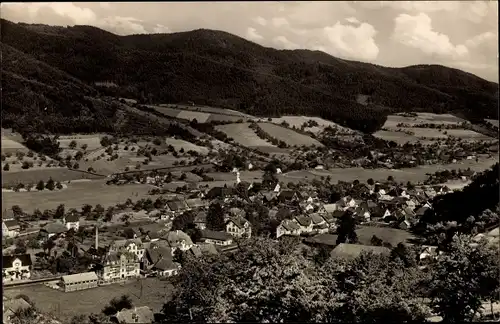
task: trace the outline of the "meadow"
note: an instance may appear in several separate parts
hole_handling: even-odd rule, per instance
[[[86,145],[88,151],[97,149],[102,147],[100,143],[101,139],[105,136],[111,137],[105,134],[96,134],[88,135],[74,134],[76,135],[64,136],[60,136],[58,140],[61,148],[69,148],[70,143],[74,140],[77,144],[76,149],[80,149],[84,145]]]
[[[348,128],[339,125],[331,121],[326,120],[318,117],[298,116],[284,116],[277,118],[272,118],[272,123],[279,124],[285,121],[291,128],[295,126],[296,128],[300,129],[303,124],[309,121],[315,121],[319,126],[308,127],[304,127],[304,131],[315,133],[319,133],[323,131],[327,127],[331,127],[337,129],[340,133],[345,134],[354,134],[355,132]]]
[[[20,151],[27,152],[30,150],[29,149],[19,142],[10,138],[11,137],[2,135],[1,138],[1,151],[2,153],[7,152],[15,152]]]
[[[167,116],[191,121],[196,119],[198,123],[206,123],[214,121],[220,121],[235,122],[242,119],[252,119],[252,116],[232,110],[212,107],[204,106],[176,105],[168,104],[164,104],[157,106],[150,105],[149,107]]]
[[[156,196],[149,196],[148,192],[153,186],[146,184],[131,184],[120,186],[110,186],[106,185],[106,180],[92,180],[94,181],[71,182],[66,190],[56,191],[26,192],[6,192],[2,193],[2,203],[4,209],[8,209],[15,205],[19,205],[24,210],[31,212],[36,208],[41,210],[50,209],[54,209],[60,204],[64,204],[66,208],[81,208],[84,204],[89,204],[93,206],[100,204],[105,207],[113,206],[119,203],[123,203],[129,198],[135,201],[142,198],[147,198],[156,199]]]
[[[37,183],[41,180],[45,182],[51,178],[55,181],[58,182],[68,181],[82,179],[102,179],[104,176],[94,175],[89,173],[76,170],[72,170],[64,167],[53,167],[49,168],[30,169],[19,171],[2,171],[2,186],[15,185],[19,183],[27,184],[30,183]]]
[[[245,147],[254,147],[252,148],[261,147],[276,147],[271,143],[258,137],[254,130],[249,127],[249,123],[237,123],[233,124],[221,125],[215,127],[216,129],[225,133],[228,137],[233,138],[235,142]]]
[[[413,143],[419,141],[423,144],[431,144],[438,139],[445,139],[453,137],[471,141],[489,141],[494,139],[480,133],[467,129],[443,129],[414,127],[421,124],[449,125],[462,125],[465,120],[449,114],[417,113],[417,117],[408,117],[398,114],[389,116],[382,129],[373,134],[376,137],[386,140],[395,142],[399,144],[404,144],[408,142]],[[400,123],[404,124],[409,127],[397,127]],[[412,135],[404,133],[405,131],[413,133]]]
[[[167,137],[165,141],[166,145],[171,145],[176,149],[174,150],[178,151],[182,149],[186,152],[191,150],[204,155],[208,154],[209,150],[207,147],[203,147],[181,139],[168,138]]]
[[[441,165],[427,165],[414,168],[400,169],[395,170],[391,169],[373,169],[353,168],[321,170],[314,170],[294,171],[284,174],[278,176],[281,181],[288,182],[288,181],[295,182],[316,179],[320,180],[323,177],[330,176],[332,182],[343,181],[352,181],[356,179],[365,183],[370,177],[374,180],[382,181],[391,176],[398,182],[406,183],[407,181],[416,182],[427,180],[427,174],[445,170],[460,169],[464,170],[468,168],[478,172],[484,171],[499,161],[498,157],[489,159],[482,159],[477,163],[473,160],[465,160],[460,163]]]
[[[277,140],[282,141],[291,146],[323,146],[323,144],[309,136],[304,135],[287,128],[277,125],[270,123],[258,123],[259,127],[266,133],[270,136],[277,139]]]
[[[149,278],[121,284],[114,284],[86,290],[71,292],[63,292],[41,285],[8,289],[4,290],[4,294],[10,297],[14,297],[20,294],[27,295],[35,304],[39,309],[45,312],[51,312],[66,323],[70,321],[73,316],[83,314],[100,313],[105,306],[109,303],[111,299],[125,295],[130,296],[134,306],[148,306],[152,308],[154,312],[160,312],[164,304],[171,296],[173,286],[167,281],[162,281],[155,278]],[[141,294],[141,280],[142,282],[142,297]]]

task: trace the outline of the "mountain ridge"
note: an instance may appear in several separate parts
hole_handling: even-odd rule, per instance
[[[191,102],[228,108],[263,117],[298,114],[322,117],[352,128],[370,133],[380,128],[389,112],[422,111],[440,113],[459,112],[471,119],[498,118],[498,84],[494,83],[460,70],[436,65],[417,65],[400,68],[393,68],[337,58],[322,52],[306,50],[278,50],[260,45],[226,32],[204,29],[168,34],[147,34],[119,36],[92,26],[54,27],[42,25],[16,24],[2,19],[2,42],[81,81],[106,95],[137,98],[144,103],[174,103]],[[96,85],[96,82],[111,82],[119,86],[113,88]],[[7,63],[3,70],[8,71],[14,68]],[[360,104],[359,95],[368,99]]]

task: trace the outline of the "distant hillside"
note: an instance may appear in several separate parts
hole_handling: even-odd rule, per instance
[[[188,32],[169,34],[118,36],[91,26],[76,26],[67,28],[36,25],[16,24],[2,19],[1,24],[2,42],[24,53],[32,60],[38,60],[81,81],[77,87],[98,89],[101,94],[137,98],[144,103],[185,103],[191,101],[196,103],[234,109],[257,116],[303,115],[317,116],[334,121],[342,125],[367,132],[373,132],[382,126],[388,113],[407,111],[444,112],[456,112],[471,118],[498,118],[498,85],[465,72],[440,66],[415,66],[398,69],[339,59],[317,51],[300,50],[286,51],[267,48],[225,32],[201,29]],[[25,77],[29,71],[20,71],[10,60],[2,64],[2,70]],[[53,109],[65,110],[61,104],[53,102]],[[96,82],[107,82],[108,86],[96,86]],[[43,76],[32,77],[39,82]],[[69,114],[77,113],[70,109]]]

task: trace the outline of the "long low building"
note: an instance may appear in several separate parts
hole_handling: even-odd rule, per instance
[[[81,273],[70,275],[63,276],[61,282],[61,286],[65,292],[75,291],[87,289],[94,288],[98,287],[98,275],[94,272],[84,272],[86,273]]]

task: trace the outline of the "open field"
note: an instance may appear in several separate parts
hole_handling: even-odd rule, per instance
[[[402,132],[379,130],[372,135],[376,137],[387,141],[392,141],[398,144],[402,145],[409,142],[412,143],[417,142],[419,139],[415,136],[406,134]]]
[[[225,133],[228,137],[233,138],[235,142],[243,146],[248,147],[275,147],[273,144],[258,137],[256,133],[249,127],[249,123],[234,123],[236,124],[220,125],[215,127],[216,129]]]
[[[108,136],[104,134],[101,135],[97,134],[87,135],[83,135],[75,134],[77,135],[65,136],[60,136],[58,140],[61,148],[69,148],[69,144],[74,140],[77,144],[76,149],[80,149],[82,145],[87,144],[87,150],[92,150],[97,149],[102,147],[100,143],[102,137]]]
[[[178,113],[177,118],[191,121],[195,119],[196,119],[198,123],[206,123],[211,114],[202,112],[182,110]]]
[[[449,136],[443,133],[447,131],[449,132],[449,130],[444,130],[440,131],[439,129],[425,128],[411,127],[407,128],[403,127],[402,128],[398,128],[404,131],[409,131],[413,133],[415,137],[420,138],[424,138],[441,139],[445,139]]]
[[[484,141],[491,140],[496,140],[493,138],[485,135],[471,130],[451,129],[447,131],[449,136],[452,136],[464,139],[473,140],[486,140]]]
[[[207,147],[203,147],[184,140],[171,138],[166,138],[166,145],[171,145],[176,149],[174,150],[178,151],[182,148],[183,148],[185,152],[192,150],[197,152],[201,154],[208,154],[209,150]]]
[[[123,203],[129,198],[135,201],[139,199],[149,197],[154,200],[157,197],[148,195],[148,190],[154,187],[146,184],[131,184],[120,186],[110,186],[106,185],[106,180],[93,180],[95,181],[78,182],[69,184],[67,189],[61,191],[23,192],[7,192],[2,194],[3,209],[8,209],[15,205],[19,205],[23,209],[27,211],[31,211],[38,207],[40,210],[49,209],[54,209],[61,203],[65,204],[66,208],[80,208],[85,204],[89,204],[93,206],[100,204],[105,207],[111,206],[119,203]]]
[[[441,114],[441,115],[429,113],[417,113],[418,117],[406,117],[399,115],[389,115],[386,122],[383,127],[386,128],[393,128],[397,127],[397,124],[401,123],[413,125],[416,124],[440,124],[444,125],[453,124],[460,124],[466,120],[464,120],[449,114]]]
[[[167,104],[169,105],[151,106],[153,105],[147,106],[167,116],[191,121],[195,118],[198,123],[206,123],[214,121],[220,121],[235,122],[242,119],[253,119],[253,116],[247,115],[233,110],[218,108],[202,106],[174,105]]]
[[[19,142],[7,136],[2,135],[1,138],[1,151],[2,153],[7,152],[19,152],[17,151],[27,152],[30,150],[29,149]]]
[[[183,160],[187,162],[194,159],[190,157],[182,158],[183,157],[176,158],[170,154],[153,156],[151,161],[146,166],[142,162],[147,158],[144,156],[137,156],[138,149],[147,145],[154,146],[150,143],[144,142],[140,142],[137,144],[118,144],[118,149],[113,149],[113,155],[117,154],[119,158],[112,160],[108,160],[111,156],[105,152],[106,148],[101,148],[88,153],[79,163],[81,170],[86,170],[91,166],[95,173],[107,175],[121,172],[125,172],[126,168],[130,170],[135,170],[137,164],[140,164],[140,170],[164,167],[171,167],[175,161],[179,162]],[[184,147],[185,152],[192,150],[196,151],[202,154],[208,154],[209,148],[199,146],[189,142],[171,138],[167,138],[164,147],[171,144],[177,151]],[[124,149],[128,146],[128,150]]]
[[[333,169],[323,170],[294,171],[278,176],[280,180],[286,182],[290,181],[294,182],[298,182],[302,180],[311,180],[315,178],[319,180],[322,176],[325,177],[330,176],[332,182],[343,181],[352,181],[356,179],[363,182],[371,178],[375,180],[386,180],[389,176],[393,176],[395,181],[405,183],[409,181],[415,182],[427,180],[427,173],[432,173],[445,170],[460,169],[464,170],[470,167],[472,170],[480,172],[491,167],[500,160],[496,158],[480,160],[477,164],[474,160],[467,160],[462,163],[458,163],[445,165],[427,165],[414,168],[393,170],[387,169],[374,169],[374,170],[358,168]]]
[[[231,181],[236,182],[236,174],[234,173],[229,173],[213,172],[211,173],[206,173],[206,175],[211,177],[214,178],[214,181]],[[240,179],[243,181],[251,181],[257,179],[261,180],[263,173],[263,171],[257,170],[255,171],[241,171],[240,174]]]
[[[173,108],[179,110],[183,110],[203,112],[212,114],[229,115],[233,116],[249,118],[253,118],[253,116],[248,115],[241,112],[229,109],[220,108],[205,106],[200,106],[196,105],[194,106],[190,105],[172,104],[161,104],[158,106],[162,107],[166,107]]]
[[[96,313],[100,313],[110,300],[125,294],[131,297],[134,306],[142,306],[146,305],[152,308],[154,312],[160,312],[163,305],[171,296],[173,286],[167,281],[161,281],[156,278],[142,279],[143,288],[141,297],[141,281],[135,281],[124,284],[114,284],[91,289],[66,293],[41,285],[5,290],[3,293],[10,297],[14,297],[19,294],[25,294],[33,301],[38,308],[45,312],[54,312],[55,315],[60,315],[60,319],[68,323],[74,315]]]
[[[311,120],[316,122],[319,126],[309,127],[305,127],[303,131],[309,131],[313,133],[318,133],[324,130],[327,126],[338,129],[340,133],[349,134],[354,134],[355,132],[348,128],[339,125],[331,121],[326,120],[318,117],[298,116],[283,116],[278,118],[272,118],[272,123],[280,124],[284,121],[288,123],[291,127],[295,126],[296,128],[300,129],[303,124]]]
[[[94,175],[84,172],[58,167],[53,168],[30,169],[17,172],[13,171],[2,171],[2,186],[7,185],[14,185],[18,183],[24,183],[22,184],[32,183],[36,183],[42,180],[45,182],[51,178],[55,181],[68,181],[80,179],[98,179],[103,177]]]
[[[437,171],[465,169],[470,168],[475,171],[481,172],[489,168],[500,160],[497,158],[480,160],[478,164],[477,162],[470,160],[460,163],[444,165],[437,165],[423,166],[416,168],[394,170],[384,169],[342,168],[324,170],[312,170],[294,171],[279,175],[278,176],[279,181],[286,184],[290,182],[297,183],[301,181],[309,181],[313,179],[321,180],[321,177],[325,178],[330,175],[332,183],[340,181],[350,181],[357,180],[364,182],[371,178],[375,180],[382,181],[387,180],[388,176],[393,176],[396,181],[406,183],[407,181],[416,182],[427,180],[427,173],[433,173]],[[236,185],[236,175],[232,173],[207,173],[207,175],[214,178],[214,181],[208,182],[199,182],[200,187],[207,186],[210,188],[224,185],[231,186]],[[254,182],[261,182],[263,171],[241,171],[240,175],[241,181]],[[164,185],[164,188],[174,189],[185,185],[185,182],[177,181]],[[457,189],[459,184],[456,184]]]
[[[451,137],[455,137],[467,140],[494,140],[493,138],[468,129],[447,129],[439,130],[435,128],[426,128],[412,127],[412,126],[425,124],[448,125],[461,125],[465,120],[449,114],[444,114],[440,115],[429,113],[418,113],[418,117],[405,117],[401,115],[392,115],[388,116],[387,120],[383,127],[384,130],[377,131],[374,136],[387,140],[391,140],[399,144],[403,144],[407,142],[415,142],[420,138],[445,139]],[[414,135],[408,135],[401,132],[397,132],[397,130],[413,132]],[[409,127],[398,127],[398,123],[402,123],[411,126]]]
[[[308,136],[298,133],[294,131],[281,126],[270,123],[258,123],[259,127],[265,132],[278,140],[282,141],[291,146],[304,146],[302,145],[309,146],[313,145],[318,146],[324,146],[318,141]]]
[[[156,106],[149,106],[149,107],[154,109],[159,112],[167,116],[176,118],[180,111],[181,110],[166,107]]]

